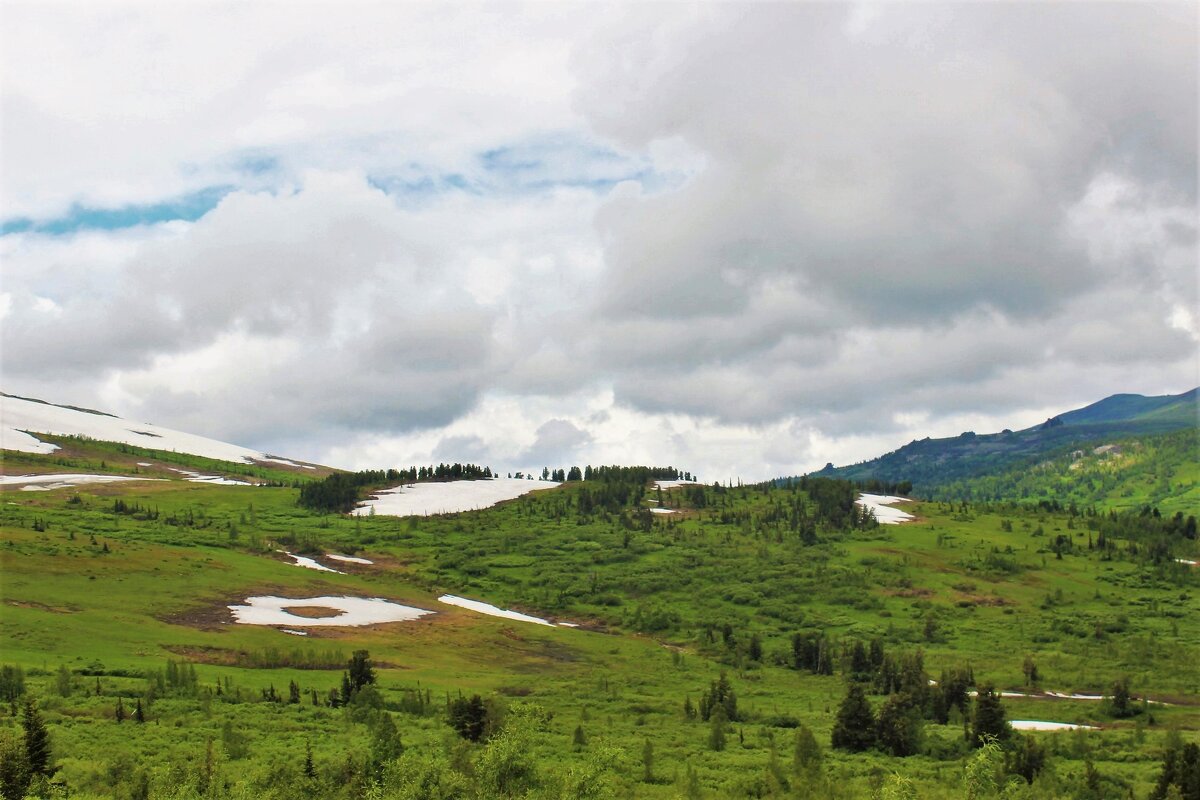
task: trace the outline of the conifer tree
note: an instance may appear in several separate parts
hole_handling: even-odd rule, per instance
[[[645,740],[642,752],[642,758],[643,772],[642,781],[646,783],[654,783],[655,781],[653,770],[654,756],[653,746],[648,736]]]
[[[34,700],[30,697],[25,703],[21,722],[24,734],[25,756],[26,769],[31,777],[43,776],[48,777],[56,771],[51,764],[51,745],[48,731]]]
[[[876,725],[875,716],[861,683],[851,682],[848,687],[847,693],[838,710],[831,741],[833,747],[856,752],[867,750],[876,744]]]
[[[0,731],[0,797],[4,800],[23,800],[29,787],[30,777],[23,743],[7,731]]]
[[[136,702],[135,710],[133,715],[134,721],[140,724],[145,723],[145,717],[140,697]]]
[[[973,747],[979,747],[990,738],[999,741],[1007,740],[1011,733],[1011,728],[1006,720],[1000,697],[991,684],[980,687],[976,697],[975,710],[971,734],[971,739]]]
[[[811,781],[820,771],[823,757],[820,747],[811,730],[806,726],[801,724],[796,731],[793,759],[793,771],[795,775],[806,778]]]
[[[118,700],[115,711],[115,718],[118,724],[119,723],[123,722],[126,716],[122,698],[118,697]]]

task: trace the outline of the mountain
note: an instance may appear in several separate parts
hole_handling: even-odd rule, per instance
[[[1155,436],[1198,427],[1200,416],[1196,388],[1181,394],[1149,397],[1133,394],[1116,394],[1082,408],[1065,412],[1024,430],[985,434],[968,431],[952,438],[916,440],[894,451],[872,460],[842,467],[827,466],[815,474],[864,481],[876,480],[888,483],[910,481],[916,494],[935,496],[953,483],[960,487],[964,481],[1036,465],[1048,459],[1113,441]]]
[[[41,400],[0,393],[0,450],[34,453],[50,453],[59,449],[59,445],[39,438],[38,434],[82,437],[98,441],[115,442],[151,450],[182,453],[231,462],[248,464],[266,462],[293,468],[313,469],[308,465],[236,445],[147,423],[133,422],[101,411],[73,406],[54,404]]]

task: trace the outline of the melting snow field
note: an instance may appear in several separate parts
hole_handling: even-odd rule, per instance
[[[289,552],[280,550],[280,552],[291,558],[295,561],[295,565],[310,569],[338,574],[345,574],[321,564],[312,558],[293,554]]]
[[[697,481],[673,480],[654,481],[654,488],[659,488],[665,490],[675,488],[682,486],[696,485]]]
[[[447,594],[438,598],[439,602],[463,608],[487,615],[548,626],[554,626],[554,624],[546,620],[510,610],[505,610],[484,602],[471,600]]]
[[[0,448],[24,452],[49,453],[57,449],[56,445],[40,441],[26,432],[84,436],[97,440],[118,442],[151,449],[186,453],[234,462],[272,461],[289,464],[286,460],[269,457],[263,453],[216,440],[145,423],[136,423],[110,415],[90,412],[0,395]]]
[[[48,490],[65,488],[92,483],[106,483],[142,480],[162,480],[158,479],[129,476],[60,473],[56,474],[27,475],[19,476],[0,476],[0,486],[19,486],[25,491]]]
[[[342,562],[366,565],[371,565],[375,562],[365,558],[330,553],[326,554],[326,558]]]
[[[668,509],[655,507],[648,510],[652,513],[659,514],[672,514],[677,512],[672,509]]]
[[[476,510],[489,507],[534,491],[558,487],[557,482],[502,478],[494,478],[489,480],[417,483],[380,491],[375,497],[360,504],[356,513],[363,514],[373,509],[376,514],[392,516],[420,516]]]
[[[168,468],[184,476],[185,480],[189,482],[193,482],[222,485],[232,485],[249,486],[254,484],[244,481],[236,480],[213,475],[205,475],[192,471],[176,468]]]
[[[857,503],[873,511],[878,522],[882,524],[897,524],[914,519],[913,515],[898,509],[892,508],[893,504],[910,501],[906,498],[891,496],[861,493],[858,498]]]
[[[1036,720],[1013,720],[1009,723],[1014,730],[1023,731],[1049,731],[1082,729],[1089,730],[1096,730],[1094,726],[1072,724],[1070,723],[1053,722]]]
[[[320,627],[351,627],[402,621],[411,621],[435,612],[403,605],[380,598],[364,598],[344,596],[328,596],[292,599],[272,596],[247,597],[244,605],[228,605],[236,622],[242,624],[275,626],[286,625],[295,628]],[[329,608],[338,611],[335,616],[312,618],[288,613],[287,608],[306,607]]]

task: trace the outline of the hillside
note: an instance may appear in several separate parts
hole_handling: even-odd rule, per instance
[[[0,450],[33,453],[52,453],[61,447],[37,434],[49,434],[120,443],[147,450],[193,455],[217,460],[249,464],[263,463],[297,469],[315,469],[315,465],[309,465],[224,442],[147,423],[134,422],[100,411],[72,406],[58,405],[41,400],[0,393]]]
[[[974,479],[1022,470],[1078,450],[1090,451],[1099,446],[1197,428],[1200,412],[1197,402],[1197,389],[1177,395],[1151,397],[1129,394],[1114,395],[1091,405],[1055,416],[1036,426],[1022,430],[985,434],[966,432],[956,437],[916,440],[892,452],[866,462],[840,467],[830,465],[814,474],[860,481],[912,482],[914,492],[926,497],[949,497],[948,490],[951,485],[962,487]]]
[[[412,799],[812,797],[833,800],[880,796],[959,800],[969,770],[989,766],[1011,784],[1004,798],[1068,800],[1086,779],[1115,796],[1147,797],[1161,772],[1162,754],[1197,739],[1200,722],[1194,655],[1200,643],[1196,518],[1090,513],[1087,509],[871,498],[877,514],[865,514],[849,481],[819,477],[736,487],[681,482],[672,468],[590,466],[565,483],[511,480],[533,490],[480,511],[422,516],[338,512],[302,499],[343,484],[366,493],[406,472],[386,471],[317,475],[189,455],[149,459],[131,445],[46,435],[51,453],[5,452],[24,472],[53,474],[54,482],[0,488],[0,754],[11,752],[34,700],[51,737],[54,777],[72,797]],[[861,751],[838,738],[852,685],[862,686],[871,722],[856,721]],[[968,735],[981,729],[1007,736],[1007,755],[976,749]],[[238,479],[191,482],[168,464],[186,464]],[[1080,457],[1089,472],[1130,449]],[[1185,452],[1191,443],[1177,434],[1154,447]],[[438,486],[459,493],[487,481],[463,481]],[[475,465],[448,465],[450,473],[476,474]],[[71,483],[73,473],[107,479]]]

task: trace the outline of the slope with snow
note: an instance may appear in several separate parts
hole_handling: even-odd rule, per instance
[[[903,502],[909,502],[906,498],[891,496],[862,493],[858,498],[857,503],[873,511],[878,522],[882,524],[898,524],[914,519],[913,515],[890,506]]]
[[[395,516],[421,516],[483,509],[537,490],[549,489],[559,486],[558,482],[503,478],[420,483],[401,486],[381,491],[368,500],[360,504],[356,513]]]
[[[56,445],[38,440],[32,433],[82,436],[101,441],[117,442],[155,450],[179,452],[227,461],[249,463],[265,461],[294,466],[304,466],[257,451],[205,437],[178,431],[147,423],[137,423],[104,413],[88,411],[0,394],[0,449],[45,454],[58,449]]]

